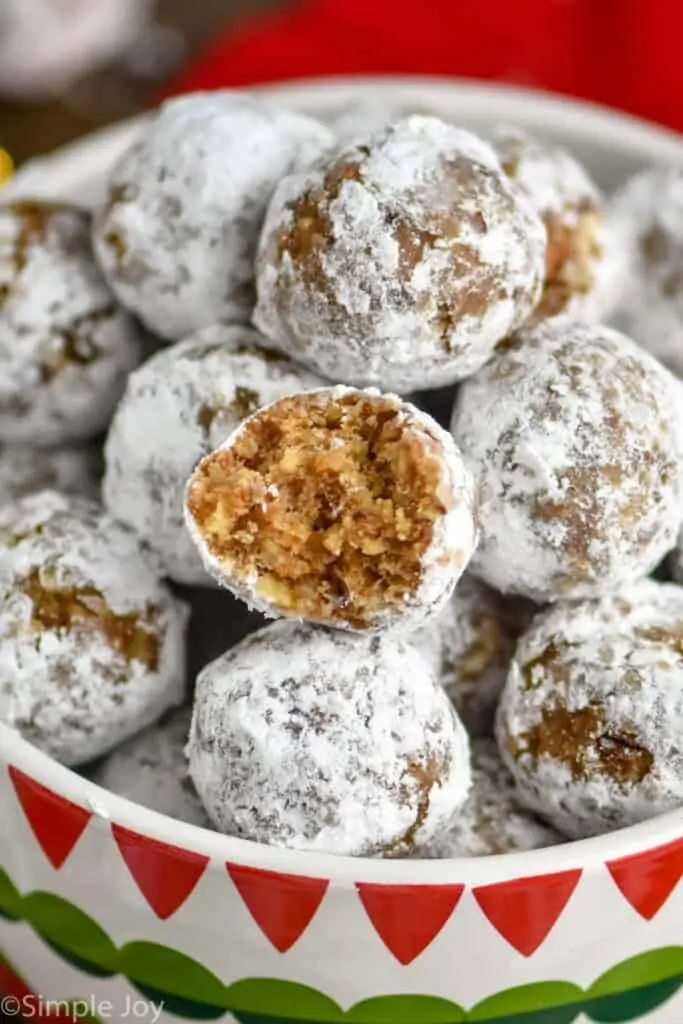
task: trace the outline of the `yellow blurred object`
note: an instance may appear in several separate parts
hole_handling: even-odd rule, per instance
[[[0,147],[0,188],[9,181],[13,174],[14,168],[14,163],[12,157],[7,151]]]

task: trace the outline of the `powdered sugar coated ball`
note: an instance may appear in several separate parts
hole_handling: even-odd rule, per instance
[[[420,654],[400,641],[379,637],[360,638],[283,620],[257,632],[204,670],[198,681],[188,750],[191,776],[209,816],[220,830],[276,846],[349,855],[396,855],[420,848],[445,827],[465,798],[470,784],[469,752],[466,732]]]
[[[95,498],[99,492],[100,456],[96,448],[86,446],[39,450],[26,447],[0,446],[0,505],[15,500],[37,491],[51,489],[66,493],[79,494]]]
[[[186,522],[209,573],[253,607],[271,616],[281,615],[359,631],[416,627],[445,604],[469,560],[477,541],[476,496],[470,475],[450,435],[425,414],[395,396],[337,386],[280,399],[248,418],[218,450],[203,458],[191,476],[187,489]]]
[[[494,739],[480,738],[472,743],[471,754],[472,785],[467,799],[445,831],[420,856],[432,858],[476,857],[543,848],[564,842],[562,836],[523,808],[518,799],[513,778],[503,763]]]
[[[414,116],[399,122],[322,160],[308,173],[283,179],[273,197],[266,219],[258,255],[256,325],[288,353],[335,381],[362,385],[374,384],[401,392],[443,385],[469,376],[487,361],[496,343],[526,318],[539,299],[545,253],[545,229],[528,201],[506,177],[491,146],[470,133],[433,118]]]
[[[292,113],[272,110],[255,98],[225,91],[179,97],[164,104],[141,138],[123,157],[112,172],[107,203],[95,220],[95,248],[109,282],[123,304],[135,312],[152,331],[173,341],[220,320],[248,322],[254,302],[254,260],[258,237],[267,204],[275,185],[284,175],[307,166],[334,140],[328,129],[309,118]]]
[[[567,150],[537,142],[518,129],[504,128],[495,133],[494,145],[505,171],[524,192],[545,224],[548,237],[543,295],[534,315],[538,319],[565,313],[600,323],[612,313],[625,277],[625,266],[620,258],[622,250],[613,237],[604,214],[604,198],[584,167]]]
[[[515,336],[478,375],[460,387],[452,423],[453,433],[479,483],[482,540],[470,569],[500,592],[521,594],[539,602],[599,595],[648,574],[674,545],[683,509],[683,407],[680,384],[669,372],[627,338],[610,329],[555,318]]]
[[[633,584],[618,595],[594,601],[558,606],[538,618],[519,644],[499,707],[497,728],[500,751],[515,778],[521,801],[567,836],[577,839],[629,825],[683,805],[683,753],[680,742],[683,714],[683,588],[647,580]]]
[[[119,309],[92,255],[89,215],[74,208],[35,201],[0,206],[0,441],[44,447],[92,437],[105,427],[124,389],[126,377],[142,358],[142,340],[138,329],[128,315]]]
[[[613,230],[619,234],[623,250],[628,254],[629,280],[615,317],[615,323],[646,349],[672,369],[678,376],[683,377],[683,171],[675,168],[653,168],[632,178],[612,200],[610,214]]]
[[[166,715],[157,723],[146,729],[116,749],[94,772],[92,780],[104,788],[150,809],[187,823],[210,828],[210,823],[188,775],[188,766],[185,751],[191,719],[191,709],[184,707]]]
[[[506,678],[517,639],[529,624],[535,611],[535,606],[520,598],[505,598],[466,572],[457,585],[449,601],[439,614],[410,636],[410,641],[433,666],[470,735],[479,736],[490,734],[498,698]]]
[[[47,491],[37,493],[0,509],[0,709],[0,720],[64,764],[77,765],[101,756],[182,701],[184,688],[184,634],[187,615],[185,609],[159,581],[155,568],[132,532],[105,515],[94,501]]]
[[[211,583],[184,523],[183,509],[185,486],[197,462],[223,442],[245,418],[260,408],[286,395],[322,386],[322,379],[292,363],[287,357],[266,347],[261,335],[249,327],[215,325],[172,347],[162,350],[132,375],[109,432],[106,448],[106,472],[103,485],[104,502],[114,517],[131,526],[159,556],[167,576],[190,585]]]

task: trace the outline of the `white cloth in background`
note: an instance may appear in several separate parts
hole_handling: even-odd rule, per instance
[[[80,76],[105,64],[123,52],[141,35],[151,19],[153,0],[0,0],[0,93],[31,98],[57,93]]]

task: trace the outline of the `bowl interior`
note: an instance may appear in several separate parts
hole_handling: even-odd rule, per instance
[[[95,815],[152,838],[213,857],[291,874],[313,875],[352,882],[360,880],[398,884],[446,884],[453,881],[478,884],[599,863],[675,840],[683,834],[683,811],[678,811],[610,835],[538,851],[455,861],[372,861],[278,850],[213,833],[171,819],[111,794],[54,762],[4,726],[0,725],[0,750],[4,758],[43,785],[75,803],[89,807]],[[292,108],[325,119],[358,102],[396,105],[408,112],[429,112],[486,133],[500,124],[514,124],[545,140],[563,144],[586,164],[598,183],[609,192],[633,173],[652,163],[683,164],[683,141],[671,132],[603,108],[543,94],[442,79],[368,79],[308,81],[259,89],[276,106]],[[24,196],[60,198],[95,207],[103,196],[108,172],[115,160],[144,129],[145,117],[122,123],[26,165],[5,192],[6,197]]]

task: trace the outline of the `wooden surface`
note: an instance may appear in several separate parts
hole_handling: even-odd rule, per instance
[[[243,16],[249,16],[281,6],[283,0],[157,0],[157,23],[170,30],[170,46],[156,74],[143,75],[135,72],[124,62],[101,71],[75,84],[66,95],[49,102],[32,103],[0,101],[0,145],[7,149],[18,163],[34,155],[47,152],[80,135],[145,108],[166,77],[195,56],[221,32]]]

